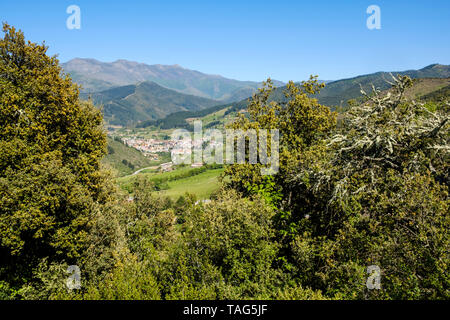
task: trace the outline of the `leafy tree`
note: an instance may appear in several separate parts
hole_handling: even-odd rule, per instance
[[[409,102],[404,99],[404,92],[413,82],[407,77],[394,78],[393,87],[387,94],[374,89],[373,95],[367,95],[364,103],[353,102],[349,111],[341,116],[339,126],[335,128],[334,116],[324,107],[319,106],[309,95],[316,93],[320,86],[312,81],[299,88],[293,84],[288,85],[285,103],[269,102],[271,87],[263,88],[249,105],[249,118],[241,117],[232,126],[239,129],[280,128],[280,171],[273,177],[260,177],[258,165],[230,165],[225,174],[229,176],[229,186],[246,194],[260,194],[277,213],[273,217],[281,246],[278,258],[282,263],[285,276],[297,285],[289,286],[288,292],[297,286],[321,291],[326,297],[355,298],[402,299],[409,298],[432,299],[448,297],[449,279],[447,275],[449,238],[448,191],[448,103],[441,104]],[[378,265],[382,271],[382,290],[369,291],[366,286],[366,268],[371,265]]]
[[[185,214],[185,222],[182,227],[182,235],[177,244],[172,251],[159,281],[170,286],[164,290],[172,297],[175,289],[169,285],[175,283],[178,289],[184,288],[191,298],[195,292],[207,292],[209,298],[230,299],[269,297],[278,280],[278,271],[273,266],[279,246],[273,241],[274,235],[271,219],[273,212],[271,208],[267,207],[262,199],[249,199],[241,198],[234,192],[224,192],[219,200],[214,200],[209,203],[192,206]]]
[[[385,95],[375,89],[372,95],[367,97],[366,103],[354,105],[344,117],[341,130],[328,139],[326,147],[319,144],[305,155],[298,168],[289,180],[305,199],[311,199],[315,206],[309,206],[308,216],[301,220],[298,234],[291,246],[296,262],[302,266],[303,283],[308,284],[329,294],[340,293],[349,298],[373,298],[416,299],[448,297],[449,279],[447,273],[449,259],[448,206],[448,107],[430,108],[421,103],[404,101],[404,92],[412,83],[408,77],[394,78],[393,89]],[[382,290],[369,292],[365,286],[365,271],[368,265],[378,265],[382,271]]]
[[[102,280],[97,283],[90,282],[84,294],[78,294],[79,298],[90,300],[157,300],[161,299],[159,286],[153,275],[151,270],[146,263],[140,263],[135,259],[128,259],[118,264]]]
[[[78,88],[62,70],[56,58],[47,56],[47,46],[25,41],[23,33],[5,23],[3,27],[4,37],[0,42],[0,277],[16,287],[30,280],[34,269],[41,260],[48,257],[49,262],[62,261],[73,264],[83,264],[85,259],[83,253],[90,245],[89,231],[96,223],[94,211],[111,199],[112,191],[107,182],[107,175],[100,170],[100,161],[106,150],[106,139],[102,124],[102,114],[90,102],[80,102]]]
[[[335,127],[336,121],[336,115],[327,107],[319,104],[315,96],[325,85],[318,82],[317,77],[312,77],[309,81],[303,82],[299,85],[293,82],[289,82],[284,93],[284,99],[279,99],[280,102],[271,99],[274,89],[272,82],[270,78],[249,103],[248,109],[249,117],[242,115],[229,127],[242,130],[255,129],[278,129],[280,137],[279,172],[272,177],[262,176],[260,172],[261,165],[231,165],[226,168],[224,181],[230,187],[241,192],[245,195],[260,194],[275,210],[276,214],[274,218],[279,239],[284,244],[283,249],[292,241],[299,229],[299,222],[309,211],[311,206],[316,205],[309,198],[305,198],[307,193],[298,191],[290,181],[292,176],[296,172],[300,162],[308,152],[330,134]],[[281,249],[282,255],[279,259],[287,268],[291,268],[287,260],[291,253]],[[270,138],[268,138],[268,150],[270,154]]]
[[[271,79],[267,81],[259,92],[253,96],[248,105],[248,117],[242,114],[238,114],[238,119],[228,126],[233,129],[247,130],[252,129],[264,129],[269,130],[277,128],[280,132],[280,172],[276,176],[280,188],[286,187],[285,193],[289,193],[288,186],[283,185],[283,177],[290,169],[290,165],[298,159],[306,148],[322,138],[334,128],[335,122],[335,114],[327,107],[320,105],[317,100],[310,96],[319,92],[324,85],[319,83],[316,76],[298,86],[292,80],[286,87],[282,101],[278,102],[270,99],[274,89]],[[231,180],[229,184],[234,188],[241,191],[247,191],[246,182],[253,184],[261,181],[260,167],[252,165],[235,165],[228,166],[225,174]],[[268,137],[268,149],[270,155],[270,137]]]

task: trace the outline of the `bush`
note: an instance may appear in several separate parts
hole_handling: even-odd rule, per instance
[[[273,267],[276,258],[278,247],[273,241],[274,233],[271,220],[273,213],[271,209],[260,199],[253,200],[241,198],[234,191],[222,195],[221,199],[191,207],[185,214],[185,222],[182,226],[182,235],[178,249],[174,251],[167,271],[174,270],[176,274],[181,272],[179,280],[187,281],[196,288],[209,288],[213,287],[218,298],[224,299],[239,298],[251,298],[268,292],[276,281],[277,272]],[[181,265],[179,261],[184,261],[188,267]],[[173,277],[173,271],[165,277]]]

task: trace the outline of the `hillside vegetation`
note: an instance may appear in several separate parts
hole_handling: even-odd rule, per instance
[[[430,100],[425,98],[431,94],[432,94],[441,90],[446,87],[450,86],[450,78],[425,78],[421,79],[414,79],[414,80],[410,88],[407,88],[404,93],[405,99],[410,100],[418,99],[419,100]]]
[[[191,125],[186,119],[194,119],[203,118],[223,111],[223,115],[226,116],[231,113],[235,112],[234,113],[244,109],[247,107],[248,99],[242,101],[229,104],[222,105],[218,105],[213,107],[198,111],[183,111],[174,113],[169,115],[162,119],[145,121],[136,125],[139,128],[144,128],[152,126],[157,127],[164,130],[174,128],[181,128],[192,129]]]
[[[204,109],[218,104],[218,101],[191,95],[183,94],[160,86],[153,82],[143,82],[136,85],[132,85],[110,89],[99,93],[84,95],[84,99],[91,97],[95,105],[102,106],[105,119],[111,124],[118,125],[125,125],[147,120],[152,119],[158,119],[175,112],[179,111],[192,110],[194,111]]]
[[[443,102],[447,100],[450,95],[450,85],[448,85],[437,90],[421,96],[421,100],[424,101]]]
[[[167,156],[160,161],[152,161],[148,158],[144,156],[142,152],[131,147],[127,146],[121,142],[108,137],[107,140],[107,154],[102,161],[107,164],[115,170],[116,170],[118,176],[122,176],[129,175],[140,169],[158,165],[163,162],[167,161]]]

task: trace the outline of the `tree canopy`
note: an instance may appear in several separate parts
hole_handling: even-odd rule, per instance
[[[22,281],[29,278],[33,269],[42,258],[49,257],[53,260],[74,262],[83,258],[82,254],[88,244],[88,234],[93,222],[94,206],[107,200],[104,175],[100,169],[100,161],[106,151],[106,136],[103,129],[101,112],[90,103],[79,101],[79,89],[62,70],[56,57],[48,57],[46,46],[25,41],[23,33],[4,23],[3,28],[4,38],[0,40],[0,244],[1,260],[0,273],[8,278]]]

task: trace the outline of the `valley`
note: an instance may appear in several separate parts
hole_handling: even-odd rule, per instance
[[[191,175],[196,169],[174,166],[169,173],[161,169],[160,165],[171,161],[170,153],[174,146],[174,142],[170,138],[174,129],[181,128],[193,131],[193,121],[202,121],[203,131],[212,128],[224,130],[227,123],[231,122],[237,117],[238,113],[246,112],[247,99],[232,103],[215,105],[215,101],[202,100],[214,106],[200,110],[182,111],[174,112],[156,120],[139,121],[137,124],[128,126],[118,125],[113,121],[107,125],[109,150],[113,149],[116,153],[109,153],[104,162],[109,164],[117,172],[118,182],[122,189],[127,190],[130,182],[139,176],[159,183],[156,187],[157,191],[174,199],[188,192],[194,194],[200,199],[206,199],[219,187],[218,178],[224,169],[208,169],[203,172]],[[421,71],[403,73],[416,76],[429,75],[435,76],[430,78],[416,78],[413,86],[405,91],[405,97],[410,100],[417,100],[443,97],[450,84],[450,78],[443,78],[449,74],[449,66],[433,66]],[[328,83],[318,96],[319,101],[343,101],[348,98],[355,99],[360,99],[360,94],[355,93],[360,84],[368,90],[373,80],[381,89],[387,87],[379,81],[388,81],[387,74],[381,73],[368,76],[363,76],[348,80],[344,80]],[[136,101],[126,94],[126,87],[108,90],[103,93],[92,95],[94,102],[104,102],[110,99],[107,105],[120,105],[115,99],[119,99],[127,101]],[[149,85],[146,97],[154,104],[160,104],[162,109],[170,110],[169,105],[160,96],[152,93],[155,88],[163,91],[168,90],[155,84]],[[281,93],[284,88],[276,88],[270,100],[284,102]],[[115,114],[115,108],[111,107],[106,115],[117,118]],[[136,86],[128,86],[132,96],[136,94]],[[166,95],[166,99],[172,104],[175,99],[170,95]],[[137,105],[129,102],[129,108],[133,110]],[[337,96],[331,97],[332,92],[338,92]],[[127,110],[126,104],[122,104],[123,110]],[[176,92],[175,96],[185,96]],[[159,182],[164,181],[162,189]],[[182,176],[188,172],[188,176]]]

